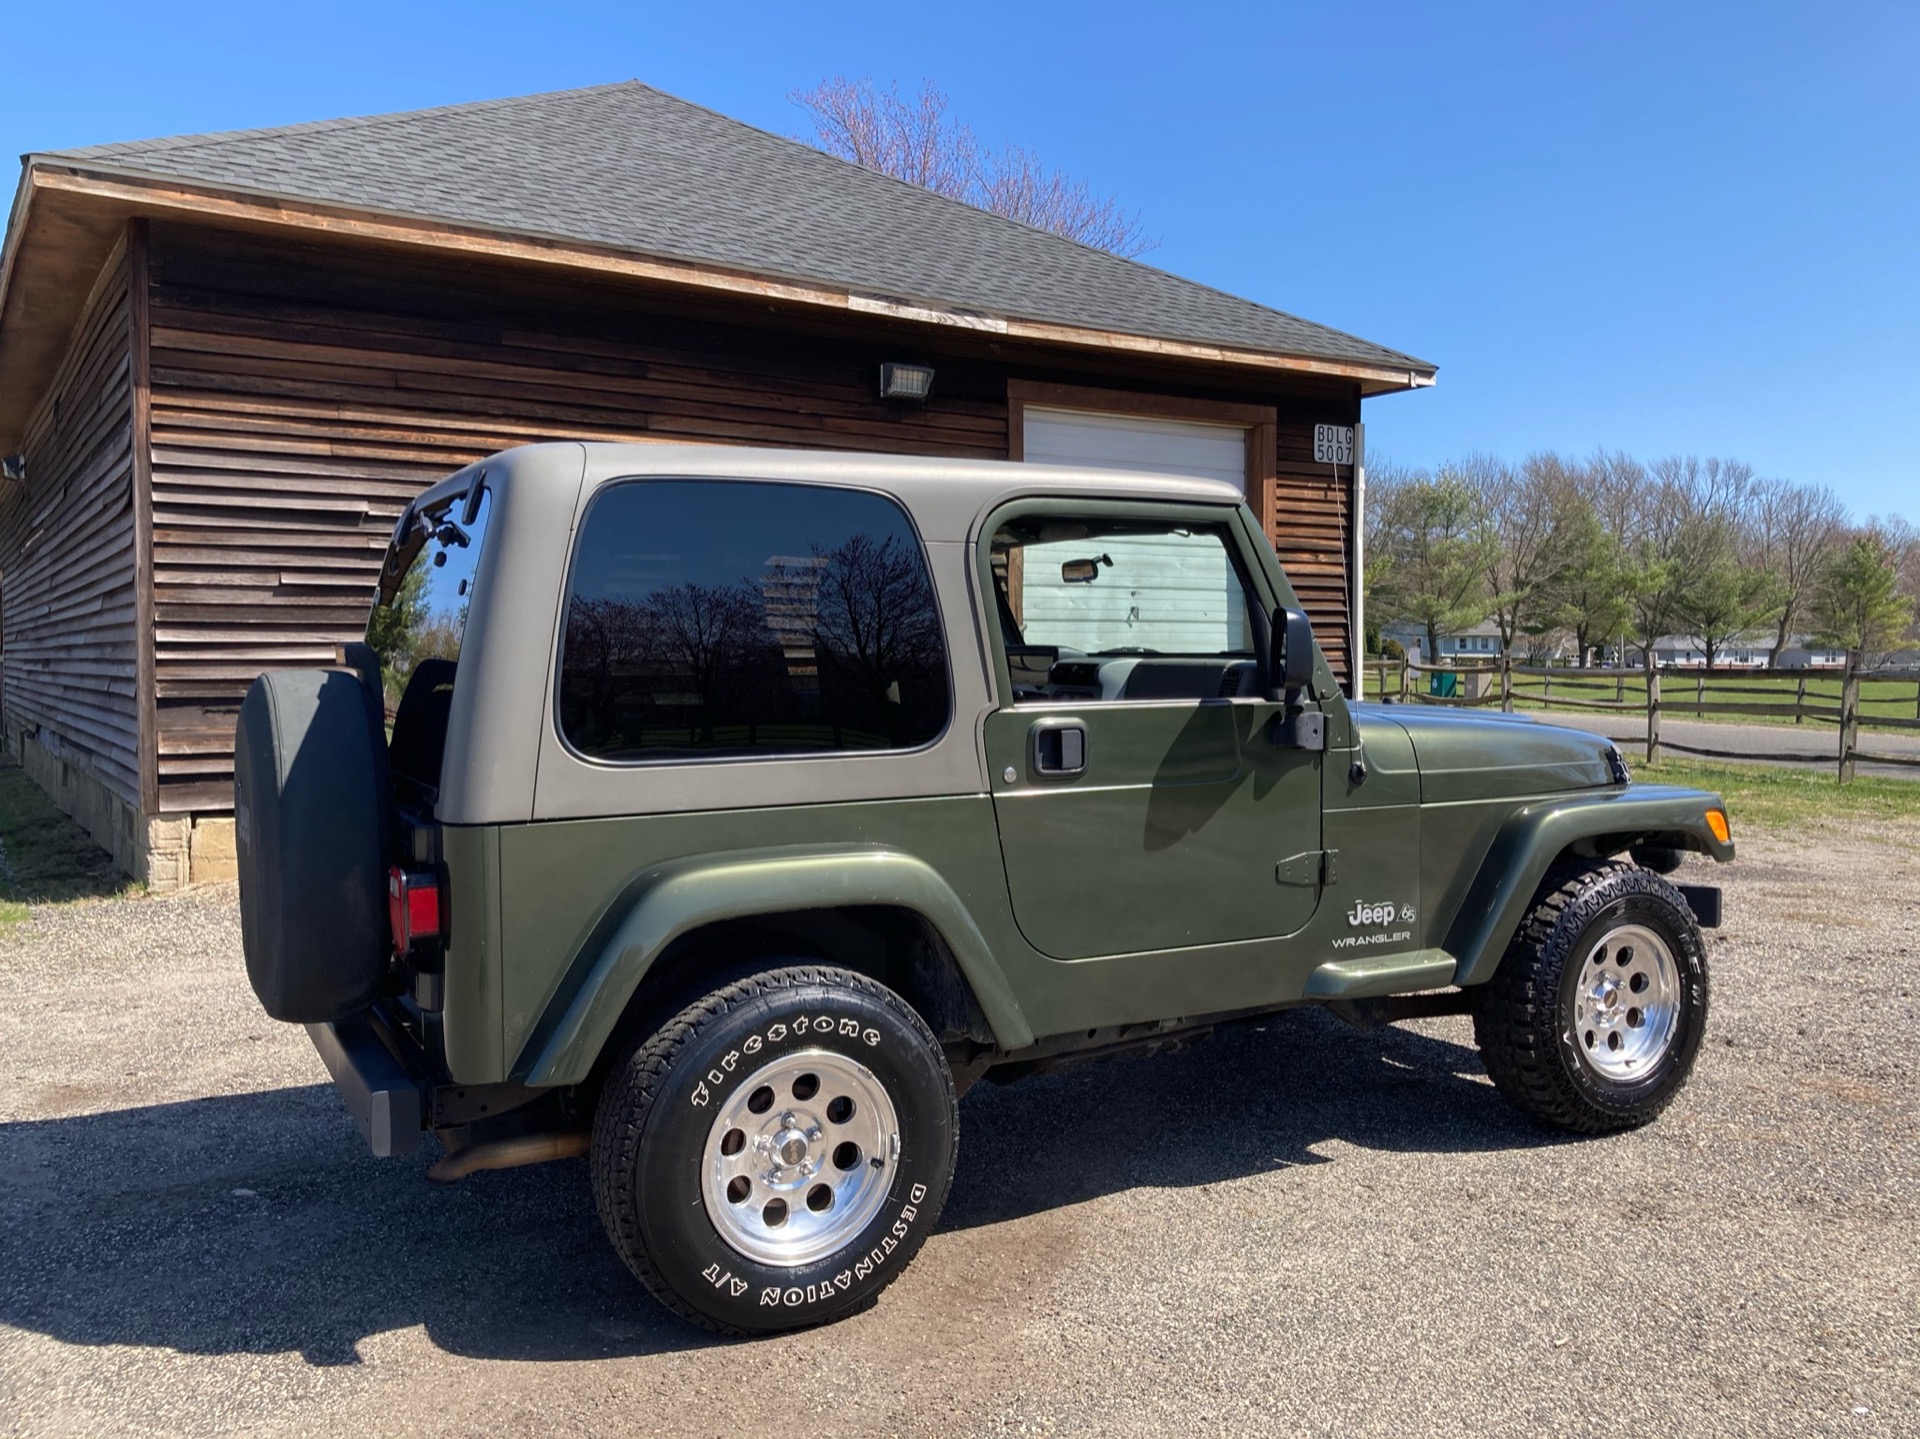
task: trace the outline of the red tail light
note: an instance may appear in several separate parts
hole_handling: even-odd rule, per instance
[[[429,872],[409,871],[394,865],[389,872],[389,920],[395,953],[407,955],[418,941],[437,937],[440,932],[440,901],[436,875]]]

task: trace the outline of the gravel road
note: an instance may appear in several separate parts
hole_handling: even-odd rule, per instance
[[[1899,1435],[1920,1433],[1920,1157],[1915,1048],[1920,919],[1920,827],[1743,840],[1742,860],[1713,876],[1728,886],[1729,926],[1712,941],[1715,986],[1709,1040],[1692,1086],[1655,1126],[1606,1141],[1567,1142],[1529,1127],[1488,1086],[1460,1019],[1365,1035],[1309,1013],[1224,1035],[1184,1056],[1110,1063],[968,1097],[957,1187],[940,1231],[875,1310],[831,1329],[751,1343],[717,1342],[666,1317],[631,1283],[602,1238],[579,1161],[427,1185],[427,1159],[369,1159],[301,1031],[262,1018],[244,982],[232,890],[41,909],[0,948],[0,1435],[739,1435],[780,1434]]]
[[[1837,765],[1837,730],[1823,725],[1798,726],[1735,724],[1682,720],[1662,716],[1661,732],[1664,745],[1720,751],[1746,762],[1789,764],[1797,768],[1817,768],[1831,773]],[[1630,763],[1645,752],[1645,719],[1615,715],[1556,712],[1552,714],[1536,713],[1541,722],[1568,726],[1615,738]],[[1869,752],[1908,757],[1920,763],[1920,734],[1863,730],[1857,747]],[[1920,781],[1920,767],[1862,762],[1857,763],[1857,773]],[[1769,757],[1783,754],[1805,757],[1783,762]],[[1673,747],[1670,752],[1680,758],[1692,757]]]

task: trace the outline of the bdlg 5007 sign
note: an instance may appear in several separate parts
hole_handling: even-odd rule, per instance
[[[1350,426],[1316,424],[1314,428],[1314,441],[1313,456],[1316,463],[1347,465],[1353,464],[1354,429]]]

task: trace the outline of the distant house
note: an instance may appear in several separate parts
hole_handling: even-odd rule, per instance
[[[1768,667],[1776,637],[1771,631],[1746,634],[1717,647],[1712,662],[1716,669],[1759,669]],[[1818,643],[1809,635],[1793,635],[1781,653],[1779,669],[1841,669],[1846,665],[1846,651]],[[1705,669],[1707,661],[1706,643],[1702,636],[1678,634],[1663,636],[1653,645],[1656,666],[1665,669]],[[1637,667],[1644,665],[1644,645],[1628,644],[1621,653],[1627,665]],[[1617,658],[1614,650],[1607,650],[1608,659]]]
[[[1500,629],[1494,620],[1489,619],[1467,628],[1439,633],[1437,658],[1441,660],[1484,661],[1496,660],[1502,652]],[[1382,634],[1400,644],[1410,658],[1422,663],[1432,662],[1433,658],[1427,655],[1428,639],[1426,626],[1411,622],[1397,621],[1383,627]],[[1516,663],[1529,656],[1543,656],[1559,664],[1571,654],[1571,643],[1558,634],[1541,638],[1526,636],[1516,641]]]
[[[1844,669],[1847,659],[1846,651],[1842,648],[1816,642],[1811,636],[1790,636],[1788,645],[1781,652],[1778,667],[1788,669]]]
[[[1425,361],[909,186],[634,83],[401,114],[26,155],[0,262],[0,693],[0,738],[123,866],[158,888],[232,872],[232,750],[237,703],[263,668],[333,663],[337,644],[361,635],[381,554],[402,507],[433,481],[496,449],[539,440],[699,441],[1054,462],[1211,475],[1238,484],[1288,570],[1336,674],[1347,678],[1358,595],[1355,465],[1316,459],[1316,427],[1356,426],[1364,399],[1433,383]]]

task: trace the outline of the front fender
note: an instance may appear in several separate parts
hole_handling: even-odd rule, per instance
[[[953,952],[1001,1048],[1017,1050],[1034,1042],[1030,1026],[967,908],[937,871],[912,855],[881,848],[806,847],[729,853],[680,859],[643,872],[623,891],[624,914],[604,940],[588,941],[596,950],[575,960],[587,970],[555,1024],[541,1026],[513,1069],[531,1086],[576,1084],[586,1079],[649,968],[676,938],[713,922],[788,912],[856,905],[894,905],[912,910],[931,923]]]
[[[1636,785],[1602,794],[1571,794],[1531,803],[1516,810],[1499,832],[1449,930],[1445,948],[1458,959],[1453,983],[1464,986],[1490,980],[1507,946],[1524,921],[1538,889],[1553,863],[1570,849],[1613,854],[1642,837],[1708,854],[1720,862],[1734,858],[1734,844],[1717,839],[1704,818],[1710,809],[1725,809],[1720,797],[1704,792],[1665,786]]]

